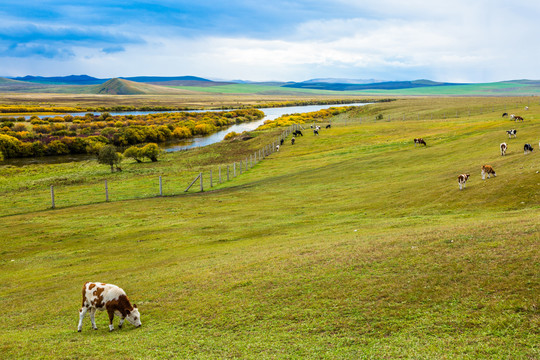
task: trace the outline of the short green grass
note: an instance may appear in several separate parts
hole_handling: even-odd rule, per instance
[[[364,107],[353,118],[383,113],[383,121],[364,120],[362,124],[343,117],[333,120],[334,126],[316,138],[307,129],[292,147],[289,142],[274,154],[231,181],[203,193],[67,206],[52,210],[34,208],[10,213],[0,218],[0,304],[3,308],[0,349],[3,358],[201,358],[464,359],[539,359],[539,273],[540,153],[523,154],[522,146],[525,141],[538,145],[540,106],[530,105],[527,122],[516,124],[500,117],[499,110],[468,117],[385,121],[402,113],[455,111],[463,108],[500,106],[502,99],[414,99]],[[129,192],[159,175],[170,176],[216,167],[251,152],[277,135],[265,132],[250,141],[220,144],[196,151],[171,155],[156,164],[127,164],[117,181]],[[86,281],[106,281],[123,287],[142,314],[143,327],[136,329],[128,324],[123,329],[108,333],[106,313],[97,314],[98,331],[92,331],[87,317],[82,333],[76,333],[81,286]],[[29,189],[40,189],[61,176],[66,198],[74,198],[86,183],[100,184],[108,172],[89,161],[72,168],[62,165],[12,170],[1,183],[6,200]],[[493,164],[498,176],[482,182],[480,165]],[[458,191],[457,174],[471,172],[466,190]],[[508,156],[500,157],[498,147],[503,140],[509,144]],[[429,146],[414,148],[412,138],[422,136]],[[512,127],[518,128],[518,139],[508,139],[504,131]],[[131,177],[141,178],[130,186]]]

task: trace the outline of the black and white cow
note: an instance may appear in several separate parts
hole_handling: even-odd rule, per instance
[[[533,151],[533,147],[528,143],[524,145],[524,154],[528,154],[528,153]]]
[[[510,129],[512,130],[508,130],[506,131],[510,139],[513,135],[513,137],[518,137],[516,136],[517,130],[515,129]]]
[[[459,189],[462,190],[462,188],[465,188],[465,185],[470,175],[471,174],[460,174],[458,177],[458,179]]]
[[[291,145],[294,145],[295,143],[295,137],[292,137],[291,140]]]
[[[422,145],[427,146],[426,142],[421,138],[415,138],[414,140],[415,148],[417,144],[424,144]]]
[[[502,115],[502,117],[508,117],[508,113],[506,112],[505,111]]]
[[[507,148],[507,144],[503,142],[503,143],[500,144],[501,156],[504,156],[506,154]]]
[[[303,136],[303,133],[299,130],[295,130],[292,134],[295,136]]]
[[[140,328],[141,324],[140,315],[136,305],[132,306],[124,291],[116,285],[94,282],[86,282],[82,289],[82,306],[79,312],[79,316],[78,331],[81,332],[83,319],[89,309],[92,328],[97,330],[94,317],[96,310],[107,311],[109,316],[109,331],[114,331],[113,321],[114,315],[120,316],[119,327],[121,329],[125,319],[135,326]]]

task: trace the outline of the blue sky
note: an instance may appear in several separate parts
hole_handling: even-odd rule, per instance
[[[171,76],[192,75],[215,79],[226,79],[299,81],[314,78],[341,78],[399,80],[427,79],[458,82],[484,82],[526,78],[540,80],[540,48],[537,44],[540,34],[540,0],[373,0],[298,0],[253,1],[249,0],[103,1],[0,0],[0,76],[21,76],[28,75],[55,76],[82,74],[99,77],[138,76]]]

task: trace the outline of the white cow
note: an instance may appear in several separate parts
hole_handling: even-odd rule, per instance
[[[140,315],[136,305],[132,306],[124,291],[116,285],[94,282],[88,282],[84,284],[82,291],[82,306],[79,312],[79,316],[78,331],[81,332],[83,319],[89,309],[92,328],[97,330],[94,317],[96,310],[102,311],[107,310],[109,317],[109,331],[114,331],[113,321],[114,315],[120,316],[119,327],[121,329],[125,319],[135,326],[140,328],[141,324]]]

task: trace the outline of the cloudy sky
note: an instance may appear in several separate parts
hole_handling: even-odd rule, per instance
[[[145,1],[95,0],[91,1],[55,0],[0,0],[0,76],[22,76],[26,75],[59,76],[74,74],[86,74],[97,77],[139,76],[173,76],[192,75],[215,79],[225,79],[301,81],[313,78],[341,78],[399,80],[427,79],[458,82],[484,82],[517,79],[540,79],[540,24],[540,0],[414,0],[195,0]]]

